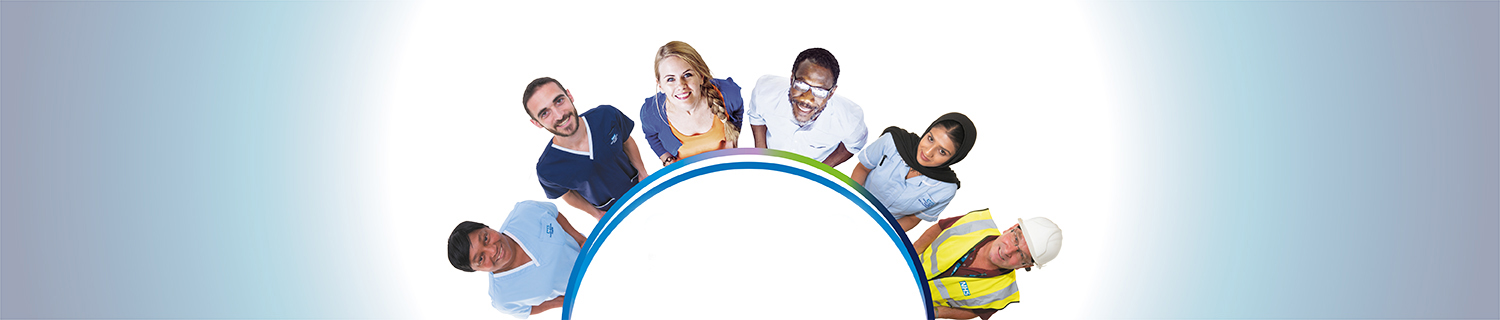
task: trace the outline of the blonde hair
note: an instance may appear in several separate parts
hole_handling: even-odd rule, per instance
[[[698,91],[704,94],[709,100],[709,109],[714,114],[718,121],[724,122],[725,140],[731,144],[737,145],[740,129],[728,121],[727,113],[722,93],[712,82],[713,78],[709,68],[697,51],[685,42],[677,41],[672,41],[660,47],[656,53],[653,68],[656,81],[660,81],[661,76],[659,68],[662,61],[669,57],[676,57],[683,60],[700,76],[704,79]]]

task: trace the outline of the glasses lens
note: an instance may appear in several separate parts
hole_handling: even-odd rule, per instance
[[[793,86],[800,91],[811,91],[813,95],[819,98],[826,98],[831,92],[826,89],[818,87],[814,87],[807,83],[802,81],[793,81]]]

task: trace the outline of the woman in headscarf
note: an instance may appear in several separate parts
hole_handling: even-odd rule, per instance
[[[658,94],[645,100],[640,112],[640,119],[645,139],[665,166],[683,158],[709,151],[736,147],[743,115],[743,104],[740,88],[732,79],[713,79],[707,65],[695,49],[684,42],[672,41],[660,47],[655,56],[655,71]]]
[[[952,199],[960,185],[955,173],[949,166],[962,160],[972,148],[976,137],[974,125],[970,119],[963,114],[954,112],[943,115],[933,122],[921,136],[894,126],[887,128],[880,137],[862,150],[859,156],[860,163],[849,176],[878,199],[897,220],[903,229],[909,231],[922,220],[935,221]]]

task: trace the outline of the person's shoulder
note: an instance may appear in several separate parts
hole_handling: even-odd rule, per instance
[[[862,108],[852,100],[842,95],[834,94],[832,98],[831,98],[828,103],[838,107],[836,110],[841,113],[853,117],[862,118],[863,114]]]
[[[662,103],[665,98],[664,94],[658,92],[655,96],[644,99],[643,103],[640,109],[639,114],[640,118],[646,126],[650,126],[654,124],[653,119],[659,119],[662,112]],[[660,122],[666,122],[662,118]]]
[[[788,82],[787,78],[779,76],[767,74],[762,76],[758,79],[756,84],[757,88],[761,87],[764,84],[772,84],[784,82]]]
[[[865,150],[879,150],[883,153],[887,153],[900,154],[895,150],[894,138],[892,134],[888,132],[883,132],[876,140],[868,144]]]
[[[572,179],[572,172],[576,164],[575,154],[558,149],[549,142],[538,159],[536,166],[538,177],[543,180],[555,182]]]
[[[541,153],[538,158],[537,167],[538,169],[542,168],[549,163],[551,158],[555,157],[554,153],[558,152],[553,146],[551,139],[548,139],[547,143],[545,144]]]
[[[582,113],[582,115],[607,114],[624,114],[616,108],[611,105],[600,105]]]
[[[730,77],[723,79],[715,79],[711,80],[713,84],[717,86],[725,95],[729,95],[731,92],[738,93],[742,88],[734,81],[732,77]]]
[[[540,216],[555,217],[558,211],[558,209],[556,205],[550,202],[531,200],[525,200],[515,204],[512,211],[512,215],[523,214],[521,215]]]
[[[753,90],[757,93],[768,94],[789,88],[789,81],[787,78],[773,75],[764,75],[757,80],[755,88]]]
[[[946,229],[950,228],[959,220],[968,215],[968,213],[964,213],[966,214],[962,214],[945,218],[940,219],[937,224],[940,229]]]
[[[631,126],[634,124],[633,120],[618,109],[610,105],[600,105],[582,114],[583,117],[588,118],[589,122],[594,123],[591,127],[601,125],[610,126],[614,124],[621,123]]]
[[[818,121],[829,121],[831,125],[824,127],[828,130],[840,131],[845,129],[852,130],[857,130],[865,125],[862,109],[847,99],[842,99],[836,93],[828,103]]]
[[[557,207],[553,203],[531,200],[515,203],[513,208],[509,213],[499,230],[516,232],[513,229],[520,228],[523,230],[529,230],[523,225],[533,225],[539,222],[544,222],[555,218],[557,211]],[[518,242],[522,239],[516,239]]]
[[[547,143],[544,146],[541,153],[538,157],[536,167],[540,173],[545,166],[549,163],[553,149],[552,145],[552,141],[549,139]]]
[[[645,98],[641,106],[640,113],[644,115],[648,113],[654,114],[659,113],[661,104],[665,99],[665,94],[658,92],[652,96]]]

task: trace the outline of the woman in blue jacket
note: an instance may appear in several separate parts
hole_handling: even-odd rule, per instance
[[[947,113],[937,119],[920,136],[895,126],[887,128],[881,136],[862,150],[858,158],[860,163],[849,176],[863,186],[884,205],[905,231],[912,230],[921,220],[935,221],[954,196],[960,185],[955,173],[949,166],[962,160],[972,148],[976,137],[976,131],[971,120],[962,113]]]
[[[655,70],[658,93],[652,97],[645,99],[640,112],[640,119],[647,143],[658,156],[664,166],[686,157],[713,150],[736,147],[743,115],[743,104],[740,88],[732,79],[713,79],[707,65],[694,48],[684,42],[672,41],[660,47],[655,56]]]

